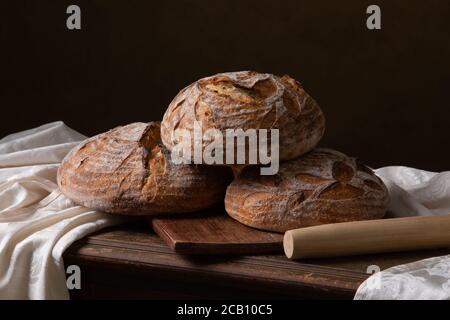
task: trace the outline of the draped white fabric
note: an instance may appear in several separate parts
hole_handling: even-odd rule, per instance
[[[66,248],[76,240],[102,228],[124,222],[123,218],[106,214],[75,205],[60,193],[56,184],[56,171],[65,154],[86,137],[69,128],[61,122],[53,122],[37,128],[10,135],[0,140],[0,299],[64,299],[68,298],[62,254]],[[450,256],[437,257],[391,268],[373,275],[360,286],[354,299],[450,299]],[[393,216],[450,214],[450,172],[435,173],[404,167],[385,167],[375,171],[388,186],[392,199],[389,209]]]
[[[422,260],[408,264],[393,267],[374,274],[361,284],[355,296],[356,300],[371,299],[450,299],[450,255]],[[448,214],[450,213],[450,172],[435,173],[406,167],[387,167],[376,170],[376,173],[383,179],[389,190],[391,197],[391,203],[388,210],[396,217],[411,215],[418,215],[422,216]],[[433,232],[433,230],[424,230],[424,232]]]
[[[0,140],[0,299],[67,299],[69,296],[66,284],[62,253],[70,244],[86,235],[104,227],[120,223],[123,219],[75,205],[59,192],[56,182],[56,174],[58,166],[67,152],[86,137],[69,128],[61,122],[55,122],[33,129],[10,135]]]

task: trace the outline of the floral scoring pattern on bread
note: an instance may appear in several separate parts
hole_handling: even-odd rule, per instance
[[[388,192],[382,181],[366,166],[357,159],[349,157],[339,152],[329,149],[316,149],[302,157],[282,163],[278,174],[273,176],[260,176],[254,167],[246,167],[228,188],[225,200],[226,210],[230,216],[247,225],[264,230],[282,232],[292,229],[322,224],[361,220],[378,219],[384,216],[389,200]]]

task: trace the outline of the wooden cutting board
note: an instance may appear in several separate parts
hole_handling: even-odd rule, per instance
[[[179,216],[159,217],[151,219],[150,222],[155,232],[175,251],[182,254],[251,254],[274,253],[283,253],[283,234],[266,232],[248,227],[236,221],[228,216],[223,208],[216,208],[209,211]]]

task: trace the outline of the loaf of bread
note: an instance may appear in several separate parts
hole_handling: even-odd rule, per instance
[[[246,225],[260,229],[278,232],[284,232],[291,229],[323,224],[362,220],[379,219],[384,216],[389,200],[388,192],[382,181],[366,166],[357,159],[348,157],[340,152],[328,149],[316,149],[302,157],[282,163],[278,174],[271,176],[263,176],[255,166],[246,167],[230,185],[227,190],[225,201],[226,210],[230,216]]]
[[[58,184],[64,194],[78,204],[106,212],[135,215],[188,212],[203,209],[222,202],[226,188],[232,177],[231,171],[225,167],[190,165],[177,165],[173,164],[169,153],[160,142],[160,123],[134,123],[116,128],[86,140],[70,152],[63,161],[58,171]]]
[[[185,139],[180,142],[175,133],[175,129],[182,129],[193,134],[195,121],[201,124],[203,131],[210,129],[218,129],[225,138],[227,129],[279,129],[279,160],[285,160],[292,159],[306,153],[315,147],[323,135],[325,128],[325,118],[320,108],[314,99],[305,92],[300,83],[286,75],[281,77],[270,74],[259,73],[251,71],[242,71],[219,74],[198,80],[184,89],[173,99],[164,116],[161,126],[161,135],[163,143],[169,150],[173,150],[174,146],[180,144],[184,155],[189,155],[191,162],[194,154],[192,141]],[[202,152],[212,140],[203,139]],[[244,164],[254,164],[246,157]],[[226,151],[226,144],[224,143],[225,150],[223,154],[225,159]]]

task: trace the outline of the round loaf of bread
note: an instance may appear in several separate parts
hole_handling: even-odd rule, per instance
[[[315,147],[323,136],[325,128],[325,118],[320,108],[314,99],[305,92],[300,83],[286,75],[281,77],[270,74],[260,73],[249,71],[236,72],[223,73],[198,80],[184,89],[173,99],[164,116],[161,126],[161,135],[163,143],[169,150],[173,150],[175,145],[179,145],[185,158],[192,161],[194,154],[193,139],[184,139],[180,140],[175,131],[182,130],[194,134],[194,122],[200,123],[203,133],[209,129],[218,130],[225,138],[227,129],[241,129],[245,132],[249,129],[279,129],[279,160],[286,160],[294,158],[306,153]],[[202,151],[212,142],[213,138],[206,136],[202,142]],[[242,164],[259,164],[259,160],[251,163],[247,156]],[[223,163],[227,164],[225,160],[226,151],[226,143],[224,143]],[[272,143],[268,134],[268,144]]]
[[[134,123],[116,128],[88,139],[75,148],[66,156],[58,170],[58,184],[62,192],[76,203],[91,208],[106,212],[135,215],[190,212],[206,208],[223,201],[226,188],[232,178],[232,174],[228,168],[224,167],[176,164],[172,163],[169,151],[160,143],[160,124],[155,122],[149,123]]]
[[[296,159],[281,163],[278,174],[270,176],[259,175],[259,170],[255,166],[245,168],[230,185],[227,190],[225,201],[226,210],[231,217],[246,225],[260,229],[271,231],[280,232],[298,228],[323,224],[362,220],[378,219],[384,216],[389,200],[388,192],[382,181],[366,166],[357,159],[348,157],[340,152],[328,149],[315,149],[304,156]]]

